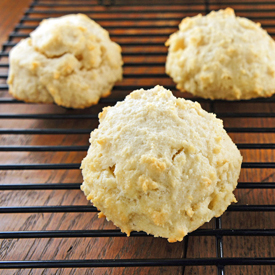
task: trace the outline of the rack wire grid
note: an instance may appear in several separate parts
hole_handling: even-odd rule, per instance
[[[129,2],[119,1],[104,1],[34,0],[3,46],[0,56],[0,105],[1,111],[0,184],[0,239],[0,261],[1,274],[275,274],[275,184],[274,180],[275,170],[274,154],[275,144],[275,97],[233,102],[204,100],[176,90],[173,82],[165,73],[164,69],[167,51],[164,44],[170,34],[177,30],[178,25],[182,18],[230,6],[235,9],[237,15],[244,16],[261,23],[271,36],[275,37],[275,3],[271,1],[184,1],[148,3],[142,0]],[[224,120],[225,128],[242,153],[244,160],[236,194],[238,203],[229,207],[222,217],[214,219],[186,237],[183,242],[170,244],[164,239],[148,236],[142,232],[133,232],[129,239],[110,222],[97,218],[97,209],[91,206],[79,189],[82,179],[79,167],[88,147],[89,134],[98,124],[98,114],[104,106],[113,105],[135,89],[153,87],[156,83],[172,90],[176,96],[199,101],[204,109],[215,113]],[[11,98],[8,93],[7,79],[9,50],[22,38],[26,38],[42,19],[80,12],[85,13],[108,30],[112,39],[121,45],[124,62],[124,79],[114,87],[112,94],[107,98],[100,100],[99,104],[84,110],[70,110],[55,105],[29,104]]]

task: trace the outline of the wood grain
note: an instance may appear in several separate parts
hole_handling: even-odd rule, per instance
[[[21,1],[13,0],[1,0],[0,3],[0,14],[1,12],[0,21],[0,45],[1,45],[7,40],[8,36],[8,34],[12,31],[23,15],[23,14],[31,2],[31,0],[19,0]]]
[[[216,238],[209,236],[189,236],[182,243],[169,244],[165,239],[148,237],[86,238],[3,239],[0,243],[0,261],[33,260],[100,259],[105,259],[194,258],[216,257]],[[126,33],[130,35],[145,33],[167,33],[167,36],[155,37],[112,37],[118,43],[140,43],[140,46],[123,46],[123,53],[159,52],[166,53],[167,49],[163,46],[151,47],[142,45],[142,43],[153,42],[164,43],[170,33],[176,30],[181,18],[198,14],[194,9],[204,11],[204,5],[195,5],[182,8],[169,6],[177,12],[163,12],[167,7],[159,7],[157,11],[142,15],[143,20],[130,20],[136,13],[91,13],[95,11],[102,11],[116,9],[112,7],[77,8],[78,11],[86,12],[95,19],[106,19],[100,24],[107,28],[115,23],[108,18],[129,18],[119,22],[118,26],[128,26],[130,29],[114,28],[108,29],[111,35]],[[0,214],[0,231],[80,230],[99,229],[112,229],[116,228],[112,223],[98,218],[96,213],[46,213]],[[0,191],[0,207],[28,206],[90,205],[80,190],[16,190],[14,191]],[[142,274],[217,274],[216,266],[191,266],[186,268],[178,267],[89,268],[1,270],[0,274],[72,274]],[[2,170],[0,176],[0,184],[63,183],[81,183],[82,179],[80,171],[76,169],[70,170]],[[232,236],[223,238],[224,257],[275,257],[275,237],[241,237]],[[29,152],[0,152],[0,164],[80,163],[86,152],[71,151],[61,152]],[[0,128],[41,129],[94,129],[98,124],[97,119],[0,119]],[[35,146],[39,145],[64,146],[83,145],[88,147],[89,134],[71,135],[16,135],[0,135],[0,145]],[[233,212],[227,211],[222,217],[222,227],[228,229],[275,229],[275,212]],[[100,104],[84,110],[76,110],[66,109],[55,105],[23,104],[0,104],[0,114],[62,114],[66,115],[79,114],[92,114],[97,115],[106,104]],[[18,22],[30,1],[1,0],[0,5],[0,43],[6,41],[8,34]],[[215,102],[213,106],[216,113],[270,113],[274,111],[275,103],[248,102]],[[235,193],[240,205],[275,205],[275,189],[237,189]],[[124,56],[124,63],[135,62],[143,63],[143,66],[133,67],[125,66],[124,75],[135,74],[165,73],[164,66],[152,67],[146,66],[148,62],[165,62],[165,56],[140,56]],[[223,117],[225,127],[275,127],[275,119],[263,117],[257,118],[235,118]],[[275,182],[275,169],[242,169],[240,182]],[[230,135],[235,143],[275,143],[275,133],[232,133]],[[275,274],[275,266],[225,266],[225,274],[242,274],[246,275]],[[274,150],[268,149],[241,150],[245,162],[275,162]],[[153,78],[143,78],[125,78],[119,85],[123,86],[132,85],[174,85],[169,77]],[[36,14],[30,14],[31,18],[44,18],[49,16],[48,12],[54,9],[59,12],[53,16],[61,16],[63,10],[74,12],[76,7],[56,8],[49,6],[39,6],[35,8]],[[255,5],[255,13],[259,14],[256,8],[269,8],[271,13],[261,12],[275,17],[275,4],[271,3],[265,6]],[[108,99],[123,99],[130,91],[114,91]],[[228,5],[229,1],[213,1],[211,8],[219,8]],[[246,6],[236,5],[241,15],[250,16],[245,10]],[[175,96],[192,98],[191,94],[174,91]],[[153,24],[155,28],[138,30],[133,27]],[[215,221],[212,220],[201,228],[215,229]],[[204,108],[209,111],[211,106],[208,101],[199,100]],[[6,89],[0,92],[0,98],[11,98]],[[275,19],[261,19],[262,23],[275,24]],[[39,21],[28,21],[26,25],[36,26]],[[59,0],[54,3],[69,4],[73,1]],[[149,7],[137,7],[137,11],[153,9]],[[0,68],[0,74],[7,73],[7,68]],[[9,58],[1,58],[0,63],[7,63]],[[161,20],[151,21],[145,18],[161,18]],[[20,30],[27,35],[32,29]],[[120,10],[129,10],[129,7],[119,7]],[[157,28],[165,24],[170,27],[164,28]],[[188,240],[188,246],[185,252],[185,245]],[[13,42],[21,40],[14,37]],[[1,79],[0,83],[5,83],[5,79]]]

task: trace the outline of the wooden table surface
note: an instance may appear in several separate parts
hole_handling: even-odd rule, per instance
[[[28,7],[31,2],[31,0],[1,0],[0,3],[0,45],[2,45],[8,38],[9,33],[12,32],[16,25],[19,21]]]
[[[170,244],[165,239],[148,237],[66,238],[21,238],[1,239],[0,244],[0,261],[36,260],[119,259],[201,258],[216,257],[216,236],[190,236],[182,242]],[[24,231],[115,229],[113,224],[103,219],[98,219],[96,213],[80,212],[53,212],[46,213],[26,213],[0,214],[0,230],[5,232]],[[236,118],[228,116],[223,117],[225,128],[264,127],[275,128],[275,118],[263,115],[242,117],[237,114],[250,113],[274,114],[275,100],[268,101],[220,102],[201,101],[203,108],[220,114],[225,113],[236,114]],[[80,190],[76,189],[53,190],[12,190],[0,191],[0,207],[53,206],[81,206],[90,205]],[[215,266],[164,267],[98,268],[37,269],[1,270],[0,274],[148,274],[218,274]],[[79,169],[58,170],[54,169],[36,170],[1,170],[0,185],[21,184],[81,183],[82,179]],[[223,236],[223,257],[275,257],[275,236],[250,236]],[[28,134],[3,134],[0,138],[0,146],[88,146],[89,133],[83,134]],[[6,151],[0,150],[0,165],[9,164],[80,163],[86,151],[43,151],[39,152],[21,151]],[[17,129],[91,129],[97,126],[97,119],[1,119],[0,128]],[[222,228],[231,229],[275,229],[275,211],[228,211],[222,215]],[[41,114],[82,115],[97,114],[107,103],[94,106],[84,110],[70,110],[54,105],[11,103],[0,105],[1,110],[0,114]],[[31,1],[1,0],[0,5],[0,42],[3,43],[19,21]],[[235,192],[239,205],[275,205],[274,183],[272,188],[238,188]],[[229,131],[229,134],[236,144],[275,144],[275,133],[266,131],[253,133]],[[275,179],[275,170],[271,168],[243,168],[238,182],[249,183],[273,183]],[[225,274],[275,274],[275,266],[267,265],[233,265],[225,267]],[[245,149],[241,150],[245,162],[275,162],[274,149]],[[125,86],[129,85],[150,86],[160,84],[168,86],[174,85],[169,77],[139,78],[126,78],[118,85]],[[245,12],[246,6],[238,6],[240,15],[252,16],[258,13],[257,9],[270,9],[269,19],[262,18],[261,23],[275,24],[275,3],[268,6],[255,6],[255,12]],[[164,74],[164,67],[133,67],[125,65],[124,75],[146,73]],[[124,55],[124,62],[165,62],[165,55],[147,57],[139,56],[135,57]],[[174,31],[183,16],[197,14],[197,11],[180,11],[177,19],[169,21],[174,27],[160,28],[154,31],[168,33]],[[115,35],[121,33],[121,30],[110,29],[112,39],[123,44],[131,41]],[[163,43],[168,36],[159,38],[149,37],[133,41],[139,43],[154,41]],[[117,90],[108,98],[113,99],[122,98],[130,91],[121,91]],[[158,51],[167,52],[162,45],[145,49],[150,52]],[[123,46],[123,52],[144,51],[142,47],[134,48]],[[201,228],[216,229],[215,219]],[[11,99],[6,90],[2,90],[0,98]],[[192,97],[186,93],[174,92],[177,96]],[[156,15],[172,17],[169,13],[160,12]],[[216,1],[212,8],[224,7]],[[8,63],[8,58],[2,57],[0,63]],[[0,68],[2,74],[8,73],[6,68]],[[129,26],[143,23],[130,21]],[[66,7],[71,13],[77,8]],[[53,7],[44,7],[43,10],[50,11]],[[134,29],[129,31],[129,35],[137,33]],[[0,85],[5,84],[5,79],[0,79]],[[274,31],[275,27],[270,26],[268,31]],[[122,16],[119,12],[111,16]],[[29,33],[30,29],[21,31]],[[67,0],[62,3],[73,3]],[[195,5],[196,9],[202,8]],[[119,21],[122,26],[124,21]],[[13,41],[19,41],[16,37]]]

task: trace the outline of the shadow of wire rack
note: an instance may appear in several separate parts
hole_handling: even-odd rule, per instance
[[[0,167],[1,171],[0,186],[0,232],[1,243],[0,250],[0,261],[1,274],[21,274],[275,274],[275,185],[274,181],[275,117],[275,97],[237,102],[211,101],[195,98],[188,94],[178,92],[170,78],[165,75],[164,67],[167,50],[163,45],[172,32],[176,31],[178,24],[182,18],[229,6],[235,9],[237,14],[261,22],[263,27],[274,37],[275,33],[275,3],[270,1],[175,1],[168,4],[163,1],[147,3],[142,1],[127,2],[126,6],[124,1],[94,1],[48,0],[40,0],[32,3],[3,47],[0,56],[0,86],[1,126]],[[135,89],[152,87],[157,84],[163,85],[173,91],[176,96],[198,100],[204,109],[214,112],[224,120],[225,128],[241,150],[244,160],[242,171],[236,194],[239,203],[231,206],[221,218],[215,219],[189,235],[180,243],[170,244],[165,240],[148,236],[141,232],[134,232],[129,239],[109,222],[97,218],[97,210],[88,203],[79,189],[81,178],[79,164],[88,147],[88,139],[90,131],[97,127],[97,115],[104,106],[113,105]],[[85,13],[109,31],[112,39],[121,45],[124,59],[124,80],[116,85],[111,96],[100,101],[98,105],[84,110],[70,110],[53,105],[27,104],[9,97],[6,82],[8,68],[8,51],[22,38],[26,38],[42,19],[77,12]]]

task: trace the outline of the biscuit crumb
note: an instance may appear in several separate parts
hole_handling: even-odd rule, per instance
[[[101,212],[98,213],[98,218],[105,218],[105,215]]]

